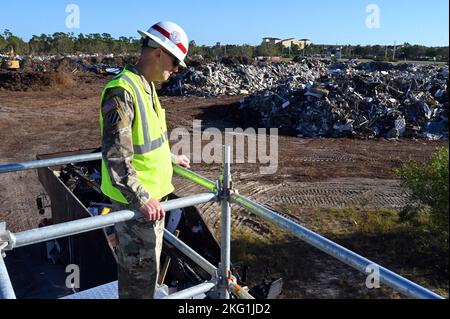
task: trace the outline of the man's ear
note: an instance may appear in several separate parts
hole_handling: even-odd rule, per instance
[[[154,53],[155,58],[160,59],[162,54],[162,50],[160,48],[156,48],[153,53]]]

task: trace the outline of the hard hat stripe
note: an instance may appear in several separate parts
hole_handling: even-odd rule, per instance
[[[170,33],[158,25],[154,25],[153,28],[159,32],[164,36],[175,44],[171,39]],[[187,53],[187,49],[186,48],[182,43],[179,43],[175,45],[185,54]]]

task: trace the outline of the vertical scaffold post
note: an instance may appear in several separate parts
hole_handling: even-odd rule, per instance
[[[230,256],[231,234],[231,207],[229,199],[231,184],[231,170],[230,166],[231,158],[231,147],[228,145],[224,145],[222,152],[222,163],[223,163],[221,180],[220,184],[221,208],[222,212],[221,217],[221,261],[219,269],[219,275],[221,279],[219,285],[220,299],[229,299],[228,280],[228,276],[230,269]]]
[[[7,256],[4,251],[9,244],[11,240],[11,233],[6,230],[6,222],[0,222],[0,299],[16,299],[15,293],[3,258]]]
[[[2,252],[0,250],[0,299],[16,299],[16,298],[12,284],[3,258]]]

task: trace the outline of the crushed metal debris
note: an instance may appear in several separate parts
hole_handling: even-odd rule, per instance
[[[166,94],[171,95],[190,95],[208,97],[214,97],[224,95],[250,95],[243,100],[239,109],[239,115],[251,120],[253,125],[269,128],[276,127],[287,134],[309,137],[335,137],[350,136],[395,138],[408,137],[435,139],[448,138],[448,66],[402,64],[396,65],[384,62],[359,63],[355,61],[338,62],[304,59],[296,63],[259,63],[251,65],[211,63],[190,67],[176,76],[166,87]]]

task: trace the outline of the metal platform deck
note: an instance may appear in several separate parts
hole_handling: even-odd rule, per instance
[[[116,281],[104,285],[87,290],[67,296],[60,299],[118,299],[118,282]],[[155,299],[161,299],[167,296],[169,292],[167,287],[168,286],[164,285],[159,287],[155,290]]]

